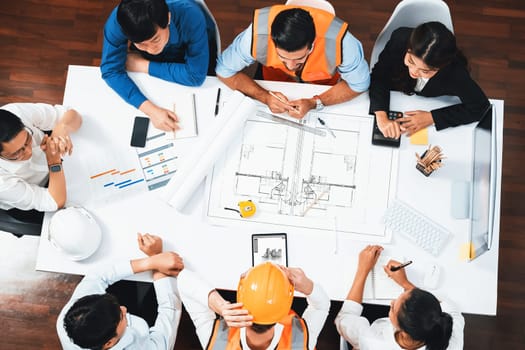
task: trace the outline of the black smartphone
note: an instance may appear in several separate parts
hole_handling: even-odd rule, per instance
[[[280,265],[288,266],[287,245],[287,238],[286,233],[261,233],[252,235],[252,266],[254,266],[267,261]]]
[[[374,115],[374,122],[372,134],[372,144],[375,145],[394,147],[400,147],[400,138],[393,138],[385,137],[382,133],[378,127],[376,118]],[[403,112],[393,111],[388,111],[388,119],[395,120],[403,116]]]
[[[139,116],[135,116],[134,123],[132,132],[130,145],[136,147],[145,147],[147,135],[149,123],[149,118]]]

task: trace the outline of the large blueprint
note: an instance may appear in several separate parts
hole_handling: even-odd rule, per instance
[[[262,118],[254,115],[247,120],[242,131],[216,164],[208,182],[206,215],[215,223],[222,224],[248,222],[252,224],[287,226],[297,228],[332,231],[350,235],[357,239],[386,242],[391,239],[382,222],[382,216],[387,206],[388,198],[395,193],[396,160],[397,152],[390,148],[372,146],[370,141],[372,121],[369,116],[364,117],[323,113],[310,113],[305,124],[324,130],[317,120],[320,116],[334,132],[336,137],[329,133],[325,136],[319,136],[314,133]],[[224,207],[235,207],[238,202],[247,199],[254,201],[257,207],[257,214],[248,219],[242,217]]]

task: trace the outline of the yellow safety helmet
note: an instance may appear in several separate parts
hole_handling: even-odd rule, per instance
[[[294,291],[294,287],[290,282],[284,271],[283,271],[276,265],[270,262],[266,262],[256,266],[248,271],[244,277],[240,279],[237,292],[237,302],[242,302],[244,307],[253,317],[253,322],[261,325],[276,323],[289,313],[293,299]]]

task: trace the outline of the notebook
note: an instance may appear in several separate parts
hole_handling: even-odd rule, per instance
[[[194,137],[198,135],[197,119],[196,110],[196,97],[194,93],[183,93],[177,95],[174,103],[173,104],[173,112],[179,117],[179,122],[180,130],[176,131],[175,138],[178,139],[189,137]]]
[[[376,264],[367,277],[365,284],[363,299],[395,299],[403,292],[403,288],[392,279],[388,277],[383,268],[391,259],[401,262],[406,261],[402,258],[394,258],[386,256],[380,256]]]

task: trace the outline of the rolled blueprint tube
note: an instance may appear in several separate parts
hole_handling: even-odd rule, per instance
[[[256,106],[254,101],[238,92],[234,92],[218,116],[199,138],[192,151],[184,156],[184,160],[171,179],[163,192],[162,197],[169,204],[179,211],[182,210],[201,182],[211,170],[213,166],[220,156],[222,156],[235,137],[239,136],[247,118],[254,115],[256,110]]]

